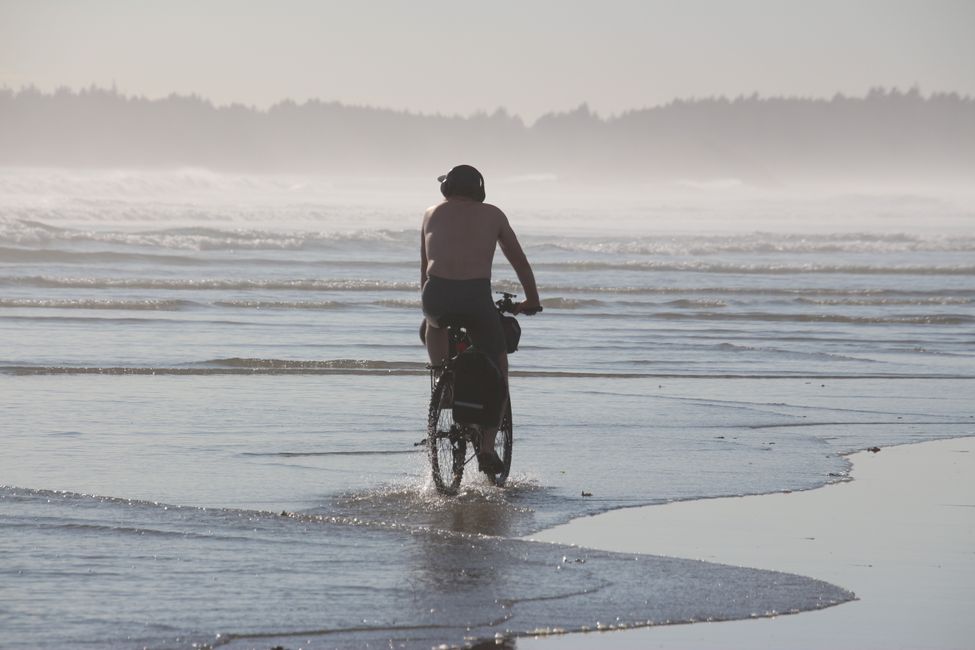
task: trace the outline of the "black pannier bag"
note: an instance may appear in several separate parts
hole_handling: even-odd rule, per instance
[[[518,349],[521,333],[521,328],[516,318],[510,316],[501,315],[501,323],[506,345],[506,350],[508,354],[514,353]]]
[[[467,425],[478,425],[484,427],[499,427],[504,390],[503,378],[495,363],[484,353],[472,348],[465,351],[458,355],[454,362],[453,418],[456,423]]]

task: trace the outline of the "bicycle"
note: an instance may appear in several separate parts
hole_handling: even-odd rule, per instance
[[[458,355],[473,346],[466,328],[458,319],[443,319],[448,332],[449,346],[448,356],[444,363],[427,365],[431,379],[431,397],[428,415],[427,438],[416,445],[427,445],[434,483],[439,493],[446,495],[456,495],[462,480],[465,466],[480,453],[482,426],[456,423],[453,416],[453,389],[455,374],[455,365]],[[505,384],[504,410],[498,429],[494,450],[503,463],[503,470],[496,474],[485,473],[496,487],[503,487],[509,475],[512,460],[513,432],[510,397],[510,392]],[[495,303],[501,318],[506,313],[514,313],[514,294],[499,292],[503,297]],[[467,456],[467,445],[472,447],[473,453]]]

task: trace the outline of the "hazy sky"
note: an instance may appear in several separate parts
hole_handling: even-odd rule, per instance
[[[368,1],[126,0],[0,0],[0,85],[16,89],[31,83],[43,89],[116,84],[122,92],[151,96],[194,92],[220,103],[240,102],[263,107],[287,97],[302,100],[310,98],[448,114],[505,108],[530,120],[547,111],[571,109],[584,101],[603,116],[688,97],[743,94],[829,96],[838,91],[858,95],[877,85],[975,93],[975,1],[773,0],[760,1],[546,0],[485,0],[481,3],[437,0]]]

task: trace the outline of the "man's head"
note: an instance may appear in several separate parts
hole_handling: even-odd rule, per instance
[[[442,195],[446,198],[453,196],[464,196],[480,202],[484,201],[486,197],[484,179],[478,170],[469,165],[459,165],[454,167],[446,174],[437,178],[441,184],[440,188]]]

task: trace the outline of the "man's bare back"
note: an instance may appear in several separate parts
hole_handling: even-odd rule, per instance
[[[507,225],[507,220],[502,211],[493,205],[477,202],[467,198],[450,198],[427,210],[423,222],[423,234],[427,259],[426,274],[448,279],[462,279],[490,278],[493,258],[503,227]]]
[[[529,263],[505,214],[496,206],[479,202],[466,197],[451,197],[428,209],[423,218],[421,248],[421,287],[432,276],[453,280],[490,279],[495,250],[498,244],[516,272],[526,292],[526,303],[537,308],[538,295]]]

